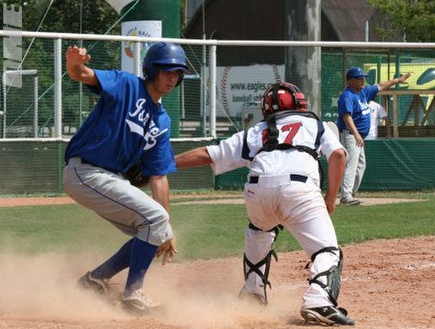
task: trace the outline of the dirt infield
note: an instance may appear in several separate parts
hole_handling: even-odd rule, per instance
[[[310,327],[299,316],[300,298],[306,286],[306,271],[304,267],[308,259],[301,252],[279,253],[279,261],[273,264],[270,276],[273,289],[269,291],[269,305],[265,308],[255,306],[239,301],[236,296],[243,282],[241,258],[232,258],[176,263],[163,266],[157,263],[152,266],[147,276],[146,291],[167,306],[162,314],[144,317],[133,317],[85,292],[75,289],[75,280],[99,257],[95,255],[77,255],[73,258],[65,255],[49,254],[26,258],[15,255],[0,255],[0,328],[53,329],[125,329],[136,328],[159,329],[284,329]],[[435,237],[420,237],[406,240],[375,241],[343,247],[345,265],[342,277],[342,288],[340,296],[340,305],[347,308],[351,315],[357,322],[356,328],[365,329],[393,328],[398,329],[424,329],[434,328],[435,320],[434,302],[435,280]],[[114,281],[119,284],[126,278],[121,276]]]
[[[76,289],[75,282],[84,272],[104,258],[97,254],[66,255],[54,253],[26,256],[11,254],[0,254],[0,328],[51,329],[121,329],[133,328],[164,329],[282,329],[317,327],[305,323],[299,315],[301,296],[307,284],[305,266],[308,260],[302,252],[279,253],[279,261],[272,264],[270,278],[273,290],[269,290],[269,305],[265,308],[239,301],[236,296],[243,283],[241,257],[174,263],[163,266],[154,262],[147,275],[146,290],[150,295],[164,303],[165,309],[162,313],[143,317],[131,316],[91,295]],[[339,302],[357,322],[355,328],[364,329],[427,329],[435,327],[434,293],[435,289],[435,236],[390,240],[380,240],[344,247],[344,268],[342,276],[342,287]],[[71,203],[69,198],[45,199],[46,204]],[[125,279],[125,272],[112,280],[120,288]],[[29,201],[32,205],[38,201]]]

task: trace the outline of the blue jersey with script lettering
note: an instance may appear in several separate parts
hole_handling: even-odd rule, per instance
[[[338,103],[338,112],[339,116],[337,120],[337,125],[340,130],[344,130],[348,129],[343,119],[344,114],[350,114],[359,133],[363,138],[368,135],[370,128],[370,116],[371,110],[368,104],[371,100],[373,100],[379,90],[377,85],[373,85],[365,87],[357,93],[350,88],[346,88],[340,96]]]
[[[132,74],[117,70],[94,70],[100,84],[99,88],[90,86],[91,91],[100,95],[100,99],[86,120],[68,144],[65,155],[66,163],[72,157],[81,157],[82,161],[118,173],[124,173],[140,159],[142,163],[142,174],[147,175],[165,175],[176,171],[173,151],[170,142],[170,118],[160,103],[155,104],[148,93],[144,81]]]

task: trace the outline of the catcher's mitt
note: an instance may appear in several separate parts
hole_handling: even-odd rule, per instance
[[[147,185],[149,181],[149,176],[146,176],[142,174],[141,169],[141,162],[139,161],[135,164],[125,173],[123,175],[124,178],[129,180],[132,185],[138,187],[143,187]]]

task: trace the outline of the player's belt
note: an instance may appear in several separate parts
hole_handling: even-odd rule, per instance
[[[290,179],[290,181],[296,181],[306,183],[306,182],[308,178],[307,176],[295,174],[292,174],[288,176],[285,176],[286,178],[289,177]],[[260,178],[259,176],[250,176],[249,179],[249,183],[252,184],[256,184],[259,182]],[[262,179],[266,179],[271,178],[273,177],[263,176]],[[275,177],[272,178],[275,179]]]
[[[353,134],[350,130],[346,129],[339,129],[340,134],[341,133],[346,131],[350,134],[353,135]]]
[[[95,167],[101,168],[108,171],[115,173],[114,171],[103,167],[90,162],[80,157],[73,157],[69,159],[68,164],[73,165],[82,164],[86,164],[91,165]],[[117,174],[119,174],[118,172]]]

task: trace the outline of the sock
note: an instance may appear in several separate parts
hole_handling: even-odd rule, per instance
[[[158,247],[150,244],[137,238],[134,238],[132,243],[131,252],[130,266],[125,289],[126,294],[130,294],[136,290],[142,288],[146,272],[151,264],[152,261],[156,253]]]
[[[103,279],[109,279],[115,275],[129,266],[131,257],[132,244],[134,239],[131,239],[125,243],[116,253],[103,263],[92,271],[91,270],[91,274],[94,278]]]

